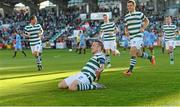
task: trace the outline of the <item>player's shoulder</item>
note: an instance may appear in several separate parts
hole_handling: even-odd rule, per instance
[[[169,26],[168,25],[165,24],[161,27],[165,28]]]
[[[41,27],[41,25],[39,24],[34,25],[37,27]]]
[[[129,13],[127,13],[124,18],[126,19],[128,17],[132,15]]]
[[[115,24],[115,22],[111,21],[110,20],[109,24]]]
[[[25,30],[26,29],[33,27],[29,24],[25,26]]]
[[[177,26],[174,24],[171,25],[171,26],[176,28]]]
[[[102,53],[97,53],[96,56],[98,58],[100,58],[103,59],[101,58],[105,59],[105,54],[101,52]]]
[[[134,14],[143,14],[143,13],[139,11],[135,11],[137,12],[134,12]]]
[[[101,26],[101,28],[103,28],[110,25],[114,23],[115,22],[111,22],[107,23],[103,23]]]

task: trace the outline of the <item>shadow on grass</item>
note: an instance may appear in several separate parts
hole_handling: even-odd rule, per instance
[[[61,72],[59,71],[59,72],[56,71],[56,72],[43,73],[42,71],[41,73],[40,72],[37,72],[38,74],[30,74],[30,75],[28,74],[24,76],[6,77],[5,78],[2,78],[0,80],[7,80],[7,79],[25,78],[25,77],[33,77],[33,76],[45,76],[45,75],[50,75],[51,74],[67,73],[67,71],[61,71]],[[39,73],[40,73],[40,74]],[[43,74],[42,73],[43,73]]]

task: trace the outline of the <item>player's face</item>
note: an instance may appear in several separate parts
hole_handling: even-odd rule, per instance
[[[108,16],[104,15],[106,16],[103,16],[103,18],[104,22],[108,22],[109,18],[108,20]]]
[[[131,3],[127,3],[127,8],[129,12],[131,12],[135,11],[135,5],[134,4],[130,2]]]
[[[37,18],[33,18],[35,19],[31,20],[31,24],[33,24],[33,25],[37,23]]]
[[[171,17],[166,17],[166,24],[171,24]]]
[[[97,42],[93,42],[92,46],[91,47],[91,53],[94,54],[98,52],[99,48],[99,46]]]

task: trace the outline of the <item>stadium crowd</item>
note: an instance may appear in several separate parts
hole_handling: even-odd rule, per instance
[[[59,16],[56,15],[56,11],[52,8],[51,11],[47,10],[41,10],[36,13],[37,18],[39,23],[41,24],[43,29],[44,29],[43,40],[44,42],[50,40],[54,35],[59,34],[60,31],[61,33],[64,28],[64,32],[59,35],[60,38],[55,39],[54,42],[67,42],[71,41],[66,39],[68,39],[67,37],[71,36],[73,34],[73,30],[84,30],[85,32],[86,37],[90,37],[97,36],[102,21],[97,21],[99,20],[94,21],[88,20],[83,21],[79,16],[82,12],[76,6],[65,11],[60,11]],[[15,28],[21,36],[23,35],[24,28],[29,22],[29,13],[26,11],[14,11],[12,15],[7,15],[3,18],[4,17],[0,17],[0,47],[5,48],[11,48],[12,45],[13,47],[13,36],[10,35]],[[147,30],[150,31],[154,28],[155,31],[159,38],[160,37],[159,33],[161,32],[163,23],[164,23],[164,16],[156,16],[150,15],[152,16],[148,16],[150,23]],[[116,25],[120,31],[120,32],[117,36],[121,38],[122,38],[123,33],[124,29],[124,17],[117,17],[116,12],[113,12],[113,20],[116,20]],[[179,26],[179,20],[177,17],[173,17],[173,23]],[[28,48],[28,44],[27,40],[23,37],[23,43],[24,47]],[[105,11],[110,11],[102,8],[98,10]],[[71,43],[66,43],[69,44],[73,44]],[[142,10],[143,12],[143,8],[141,8]]]

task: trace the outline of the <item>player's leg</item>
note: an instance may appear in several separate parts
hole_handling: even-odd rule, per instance
[[[105,88],[105,86],[101,84],[95,83],[91,83],[88,78],[87,76],[82,73],[80,73],[74,76],[74,80],[72,82],[69,86],[69,90],[74,91],[79,91],[92,90]],[[67,79],[66,80],[67,82]]]
[[[153,43],[154,45],[153,41],[151,44],[150,42],[149,49],[150,51],[152,56],[154,56],[154,47]]]
[[[116,56],[114,55],[120,55],[120,53],[117,49],[117,46],[116,41],[111,41],[110,45],[110,49],[112,53],[112,55]]]
[[[41,70],[43,69],[42,64],[42,46],[40,44],[37,50],[37,58],[39,62],[39,64],[38,69]]]
[[[141,50],[143,43],[141,39],[137,42],[139,43],[136,45],[138,50],[137,56],[142,58],[150,60],[152,64],[155,64],[155,57],[148,54],[149,53],[143,52]],[[151,47],[152,43],[148,43],[148,46]],[[150,49],[150,48],[149,47],[149,49]]]
[[[169,49],[170,60],[170,64],[174,64],[174,53],[172,45]]]
[[[139,50],[137,55],[139,56],[137,57],[140,57],[144,59],[148,59],[152,64],[155,64],[156,63],[155,58],[156,57],[152,56],[145,52],[143,52],[140,50]]]
[[[125,41],[124,44],[124,50],[125,52],[128,47],[128,41]]]
[[[82,52],[82,48],[80,44],[79,49],[79,54],[83,53]]]
[[[162,44],[161,48],[162,46],[162,52],[164,55],[165,49],[165,40],[162,40],[161,46]]]
[[[76,81],[73,81],[69,88],[69,90],[74,91],[80,91],[91,90],[95,90],[96,89],[96,85],[79,82],[78,80],[74,80]]]
[[[76,51],[74,51],[78,53],[79,51],[79,41],[76,46]]]
[[[13,58],[15,58],[17,54],[17,47],[15,46]]]
[[[34,45],[36,46],[31,46],[32,53],[35,58],[36,58],[36,62],[38,69],[38,71],[42,70],[41,61],[41,59],[39,55],[40,51],[39,53],[41,47],[39,46],[41,45]]]
[[[168,43],[168,51],[170,58],[170,64],[174,64],[174,51],[175,45],[174,41],[168,41],[169,45]]]
[[[96,83],[84,83],[77,80],[73,81],[73,82],[69,88],[69,90],[74,91],[83,91],[90,90],[103,89],[107,87],[102,84]]]
[[[23,56],[27,56],[25,52],[23,50],[21,52],[25,55]]]
[[[74,90],[78,90],[78,91],[85,91],[85,90],[97,90],[97,89],[103,89],[106,88],[106,86],[102,84],[99,84],[99,83],[92,83],[92,84],[87,84],[87,83],[79,83],[77,84],[77,81],[76,84],[70,90],[73,90],[74,91]],[[77,84],[77,85],[76,84]]]
[[[86,42],[83,47],[84,54],[86,54]]]
[[[111,60],[110,53],[110,49],[105,49],[106,59],[107,64],[107,68],[110,68],[111,66]]]
[[[104,47],[106,56],[107,68],[111,67],[111,63],[110,52],[110,45],[109,41],[104,41]]]
[[[58,88],[63,89],[65,89],[69,87],[76,78],[77,75],[78,75],[80,74],[75,74],[75,75],[70,76],[66,78],[58,83]]]
[[[128,70],[124,72],[125,75],[130,76],[131,76],[131,75],[136,64],[137,50],[137,48],[135,46],[131,46],[130,51],[131,58],[130,59],[130,65]]]
[[[143,41],[143,52],[145,52],[145,50],[147,47],[147,41]]]
[[[135,39],[130,40],[130,54],[131,56],[130,61],[130,65],[128,70],[124,72],[125,75],[130,76],[131,75],[136,64],[137,52],[138,52],[137,45],[137,43],[140,41],[135,40],[138,38],[133,38]]]
[[[58,83],[58,88],[63,89],[67,89],[68,87],[68,86],[65,81],[65,80],[62,81]]]
[[[19,47],[21,48],[19,48],[23,55],[26,56],[26,53],[22,50],[22,46]]]

